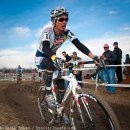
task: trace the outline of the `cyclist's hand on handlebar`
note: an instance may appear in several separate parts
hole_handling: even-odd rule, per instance
[[[97,66],[98,62],[99,64],[99,60],[98,56],[94,56],[93,59],[93,60]]]
[[[102,58],[105,62],[107,59],[104,55],[102,55],[101,60]]]
[[[54,54],[51,58],[53,62],[53,66],[54,65],[56,69],[61,70],[62,68],[63,62],[61,58],[59,58],[55,55]]]
[[[106,69],[105,62],[106,58],[105,60],[104,57],[101,56],[100,59],[100,66],[105,69]]]

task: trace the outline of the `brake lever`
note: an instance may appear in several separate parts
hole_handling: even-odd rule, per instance
[[[105,63],[103,59],[101,57],[100,62],[100,66],[104,69],[106,69]]]
[[[105,63],[103,59],[101,57],[99,60],[99,64],[97,64],[97,68],[95,73],[90,75],[92,76],[90,77],[93,77],[97,75],[99,71],[103,68],[104,69],[106,69]]]

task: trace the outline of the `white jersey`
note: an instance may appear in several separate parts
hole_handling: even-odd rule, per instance
[[[54,30],[52,26],[51,28],[47,28],[43,31],[41,35],[40,44],[37,50],[36,57],[35,56],[35,61],[36,65],[39,65],[44,57],[47,57],[45,53],[43,51],[43,46],[44,46],[43,42],[45,41],[49,41],[50,43],[50,47],[54,54],[55,52],[56,54],[57,49],[63,44],[66,39],[68,39],[72,42],[76,37],[75,36],[72,32],[69,31],[71,30],[67,30],[60,35],[61,36],[56,36]]]

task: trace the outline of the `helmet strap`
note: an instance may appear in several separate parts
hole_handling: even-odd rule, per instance
[[[51,20],[54,27],[55,27],[55,22],[56,24],[57,17],[56,17]]]

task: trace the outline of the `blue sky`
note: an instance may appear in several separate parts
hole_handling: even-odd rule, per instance
[[[130,39],[130,0],[65,0],[9,0],[1,0],[0,9],[0,67],[16,67],[19,63],[24,67],[35,67],[34,60],[36,49],[38,45],[40,35],[42,30],[47,26],[51,26],[50,17],[50,11],[58,6],[63,6],[68,9],[69,13],[69,18],[68,27],[78,38],[81,42],[85,45],[96,55],[101,55],[103,51],[103,44],[107,43],[110,45],[110,49],[113,50],[113,46],[112,45],[114,41],[119,42],[119,46],[123,51],[123,60],[126,53],[130,53],[130,49],[129,45]],[[81,57],[87,59],[87,57],[81,53],[68,41],[58,50],[57,55],[61,57],[61,53],[64,49],[69,54],[76,50]]]

